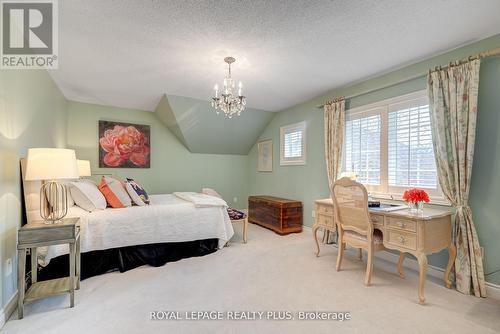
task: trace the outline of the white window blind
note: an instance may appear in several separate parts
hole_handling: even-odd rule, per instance
[[[287,158],[296,158],[302,156],[302,131],[295,131],[293,132],[285,133],[284,138],[284,157]]]
[[[364,184],[375,185],[379,185],[381,180],[380,159],[380,147],[381,119],[380,114],[346,121],[345,138],[345,171],[354,171],[357,175],[357,180]]]
[[[389,106],[388,120],[388,180],[389,186],[406,187],[415,187],[437,189],[437,176],[432,139],[430,115],[428,102],[426,98],[423,98],[407,102],[395,104]]]
[[[303,122],[298,123],[286,126],[280,128],[280,165],[300,165],[305,164],[306,154],[306,148],[305,144],[306,134],[306,124],[307,123]]]
[[[432,139],[431,118],[427,95],[425,91],[421,91],[368,105],[347,110],[345,128],[343,167],[343,171],[356,173],[358,182],[363,183],[371,194],[383,197],[388,195],[399,200],[405,189],[412,187],[424,188],[434,202],[446,202],[438,184]]]

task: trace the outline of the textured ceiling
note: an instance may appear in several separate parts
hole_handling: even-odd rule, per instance
[[[244,82],[249,107],[270,111],[277,111],[319,95],[327,90],[389,70],[500,32],[500,0],[430,0],[408,1],[386,0],[369,1],[339,0],[208,1],[196,0],[155,1],[66,0],[59,1],[60,23],[60,68],[50,73],[68,99],[87,102],[148,110],[154,110],[163,94],[170,94],[208,100],[212,93],[211,89],[217,81],[221,82],[225,71],[224,56],[235,55],[234,78]]]

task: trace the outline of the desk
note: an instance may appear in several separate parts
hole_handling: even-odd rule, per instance
[[[402,264],[406,253],[414,255],[419,263],[419,280],[418,297],[421,304],[425,302],[424,290],[427,271],[427,255],[438,252],[444,249],[448,249],[449,253],[448,263],[444,275],[444,283],[447,288],[451,288],[451,283],[449,275],[456,256],[456,249],[452,240],[451,212],[444,210],[425,208],[421,214],[413,214],[407,209],[389,212],[380,211],[375,209],[369,209],[374,228],[380,230],[383,234],[383,244],[388,249],[400,251],[401,255],[398,264],[398,269],[401,277],[403,277]],[[322,228],[332,231],[336,230],[333,213],[333,201],[329,198],[315,201],[316,215],[315,223],[313,227],[313,234],[317,249],[317,257],[320,251],[319,244],[316,234],[318,229]]]

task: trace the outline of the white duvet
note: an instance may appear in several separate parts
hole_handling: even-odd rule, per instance
[[[136,206],[119,209],[98,210],[90,213],[76,206],[69,208],[68,217],[80,217],[80,231],[81,253],[91,251],[145,244],[189,241],[215,238],[219,238],[218,248],[222,248],[233,235],[234,231],[225,206],[197,207],[191,202],[181,199],[171,194],[151,195],[151,204],[147,206]],[[69,253],[68,244],[39,248],[40,258],[42,265],[46,265],[52,258]]]

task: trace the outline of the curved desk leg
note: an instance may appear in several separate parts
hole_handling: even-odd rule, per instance
[[[448,249],[449,255],[448,263],[444,274],[444,278],[445,286],[450,289],[452,284],[449,277],[450,275],[451,270],[455,261],[456,255],[456,248],[453,242],[449,245]]]
[[[427,260],[427,256],[423,253],[421,253],[417,255],[417,258],[420,269],[419,267],[419,287],[418,291],[419,301],[420,304],[424,304],[425,302],[424,290],[425,286],[427,270],[428,266]]]
[[[244,220],[243,225],[244,223],[243,228],[243,241],[246,245],[247,241],[247,234],[248,222],[248,218],[247,216]]]
[[[398,259],[397,267],[398,273],[401,278],[405,278],[405,275],[403,267],[403,261],[404,263],[406,253],[402,252],[400,252],[399,261]]]
[[[317,225],[315,224],[312,229],[312,232],[313,236],[316,246],[316,256],[319,257],[320,252],[320,248],[317,236],[317,230],[319,229],[319,225]]]

